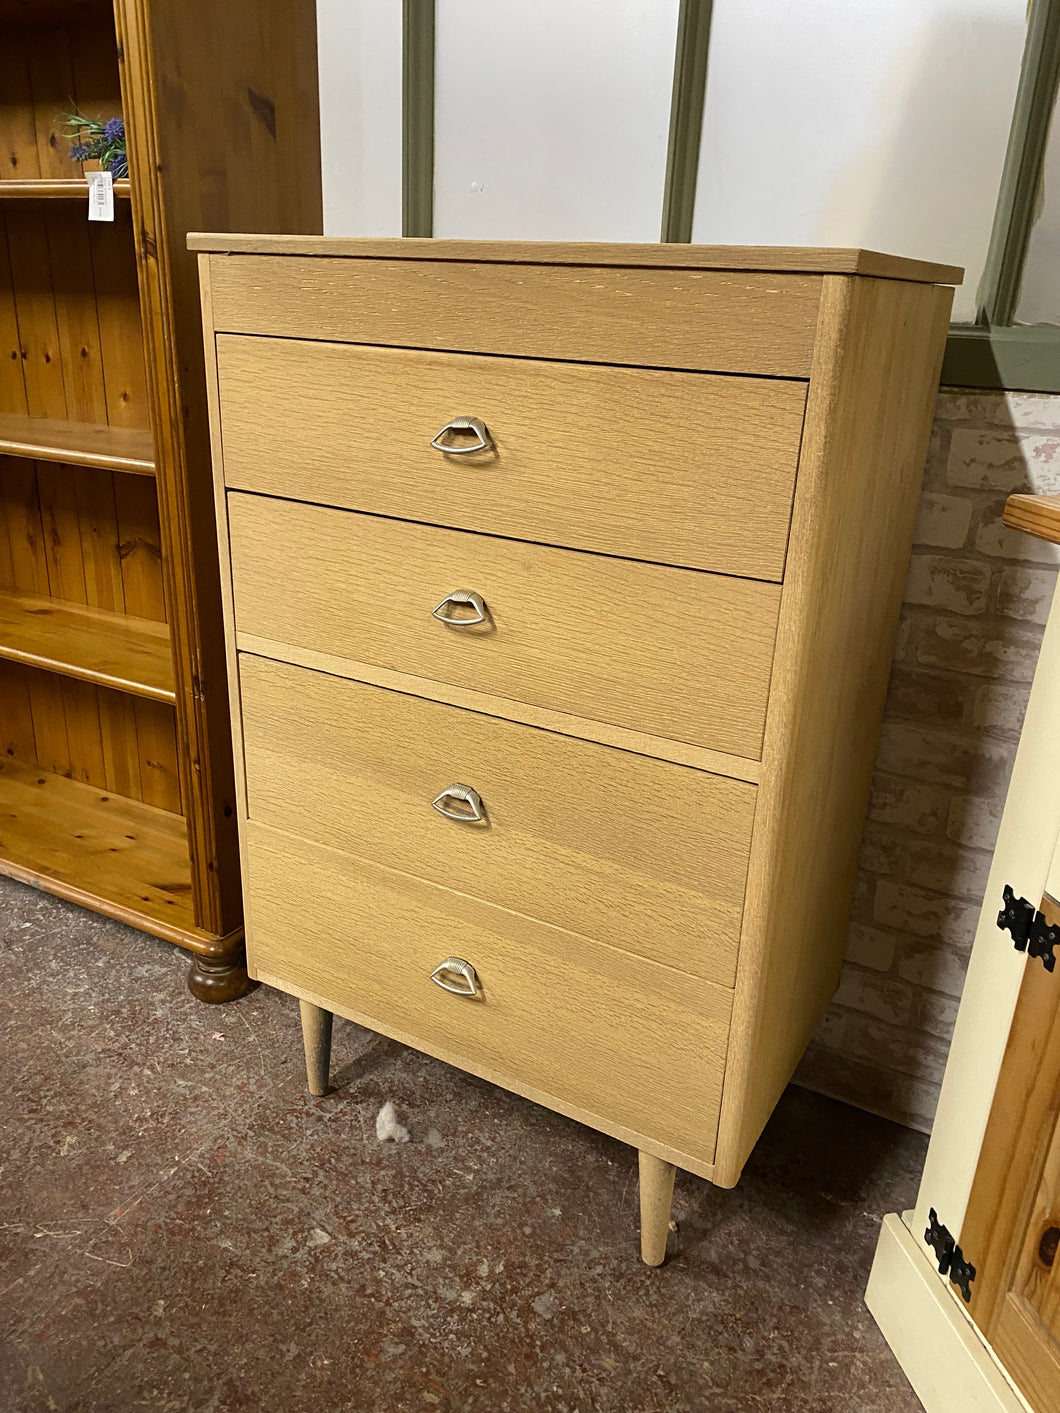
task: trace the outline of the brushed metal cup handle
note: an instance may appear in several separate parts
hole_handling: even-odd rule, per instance
[[[431,802],[434,809],[447,818],[461,823],[488,822],[482,799],[472,787],[457,783],[446,788]],[[457,809],[451,808],[450,804],[456,804],[461,807]]]
[[[430,975],[430,980],[442,989],[454,995],[470,998],[477,998],[481,996],[481,989],[474,967],[464,959],[448,956]]]
[[[488,614],[485,602],[477,592],[465,590],[456,590],[446,596],[432,611],[432,616],[441,622],[451,626],[467,627],[487,622]],[[472,610],[472,616],[455,616],[446,609],[464,605]]]
[[[494,451],[494,442],[484,423],[476,417],[461,416],[453,418],[445,424],[431,441],[430,446],[447,455],[470,455],[485,451]],[[446,440],[449,434],[459,432],[472,432],[477,439],[474,443],[453,442]]]

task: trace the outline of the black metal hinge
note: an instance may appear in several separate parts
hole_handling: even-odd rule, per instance
[[[969,1303],[971,1296],[970,1286],[976,1275],[976,1267],[966,1260],[961,1249],[947,1228],[939,1222],[935,1208],[929,1210],[929,1225],[925,1232],[925,1241],[934,1250],[940,1274],[948,1275],[951,1282],[958,1287],[965,1301]]]
[[[997,920],[998,929],[1010,931],[1016,951],[1026,952],[1031,957],[1040,958],[1046,970],[1053,973],[1056,964],[1056,957],[1053,949],[1060,941],[1060,926],[1049,924],[1043,914],[1024,898],[1016,898],[1010,885],[1005,885],[1003,891],[1003,906]]]

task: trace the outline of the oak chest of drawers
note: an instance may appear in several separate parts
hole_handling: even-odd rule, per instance
[[[330,1017],[335,1011],[619,1137],[640,1150],[643,1256],[662,1260],[674,1164],[732,1186],[835,987],[945,331],[956,270],[862,252],[194,236],[201,261],[251,974],[301,998],[312,1089],[326,1088]]]

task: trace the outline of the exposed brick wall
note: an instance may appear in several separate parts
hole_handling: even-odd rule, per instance
[[[800,1082],[921,1129],[930,1128],[991,857],[1060,557],[1055,547],[1006,529],[1001,520],[1005,497],[1016,489],[1060,492],[1060,395],[943,393],[939,396],[872,794],[865,826],[846,962],[839,991],[798,1073]]]

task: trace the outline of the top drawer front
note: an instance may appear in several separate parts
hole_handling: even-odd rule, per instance
[[[323,257],[227,255],[209,261],[214,330],[408,347],[712,371],[809,378],[821,287],[821,276],[643,268],[548,266]]]
[[[229,486],[391,516],[768,580],[782,577],[806,389],[802,382],[731,377],[222,335],[217,341],[225,481]],[[496,450],[446,456],[430,443],[453,414],[478,417],[487,427]]]

